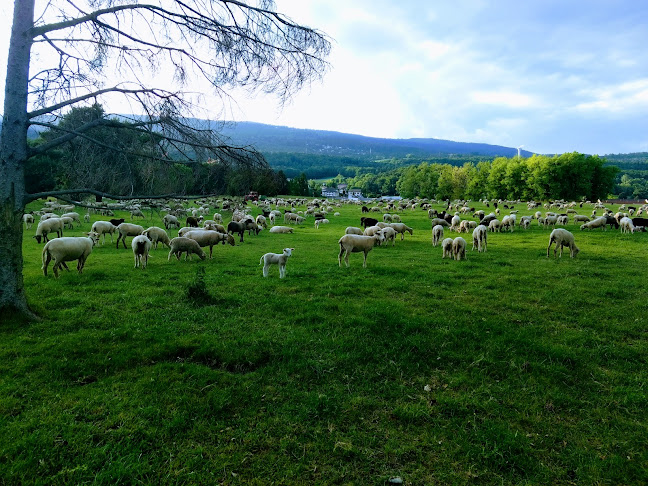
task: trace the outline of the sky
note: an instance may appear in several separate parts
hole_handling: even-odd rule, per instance
[[[424,2],[420,0],[276,0],[277,10],[297,21],[326,33],[333,43],[329,71],[281,108],[273,97],[234,92],[236,103],[228,114],[237,121],[250,121],[301,128],[324,129],[376,137],[399,138],[435,138],[466,142],[477,142],[523,148],[534,153],[552,154],[576,151],[591,154],[604,154],[648,151],[648,2],[643,0],[526,0],[454,0],[450,2]],[[3,91],[12,2],[2,0],[0,7],[0,87]],[[109,107],[117,113],[120,107]]]

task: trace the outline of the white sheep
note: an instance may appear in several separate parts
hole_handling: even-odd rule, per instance
[[[637,229],[641,227],[635,227],[633,221],[628,217],[622,217],[619,223],[621,232],[624,233],[633,233],[640,230]]]
[[[223,221],[222,216],[220,213],[214,213],[213,217],[212,219],[217,222],[221,224],[222,224]]]
[[[328,224],[331,222],[327,219],[319,219],[315,221],[314,225],[316,229],[319,229],[319,226],[322,224]]]
[[[71,218],[72,220],[80,225],[81,224],[80,219],[80,215],[76,212],[69,212],[62,215],[61,218]]]
[[[207,257],[204,252],[196,241],[190,238],[184,237],[175,237],[170,242],[170,251],[168,257],[170,261],[171,255],[175,255],[179,261],[182,253],[185,253],[185,262],[187,258],[191,259],[191,255],[195,253],[203,260]]]
[[[438,245],[443,238],[444,230],[442,225],[435,225],[432,229],[432,243],[435,248]]]
[[[67,217],[61,216],[60,220],[61,219],[62,220],[64,229],[74,229],[74,221],[71,217]]]
[[[557,223],[555,224],[562,225],[567,225],[568,223],[568,216],[566,215],[561,215],[557,217]]]
[[[42,253],[42,268],[44,276],[47,276],[47,268],[50,261],[54,260],[53,271],[56,279],[58,277],[58,272],[61,267],[69,270],[65,262],[70,261],[78,260],[77,269],[81,274],[87,258],[100,237],[97,233],[91,232],[85,237],[61,237],[50,241],[45,244]]]
[[[455,260],[460,261],[458,260],[466,259],[466,247],[467,245],[465,239],[458,237],[453,240],[452,247],[452,254]]]
[[[142,234],[150,240],[154,248],[157,249],[159,242],[166,246],[170,248],[170,239],[168,235],[164,229],[154,226],[152,226],[143,231]]]
[[[574,237],[572,233],[562,228],[556,228],[551,232],[550,237],[549,244],[547,248],[547,257],[549,257],[549,252],[551,247],[554,242],[556,245],[554,249],[554,257],[556,257],[556,253],[559,247],[560,249],[560,257],[562,257],[562,247],[569,247],[570,251],[570,257],[573,258],[578,254],[579,248],[575,244]]]
[[[178,228],[180,227],[180,223],[176,216],[171,214],[166,214],[163,218],[163,222],[165,226],[166,229],[174,228]]]
[[[214,246],[220,243],[224,245],[228,242],[231,246],[235,246],[235,242],[234,238],[231,234],[221,233],[216,231],[204,230],[200,229],[187,232],[184,236],[192,239],[198,242],[201,247],[209,246],[209,258],[212,259],[213,249]]]
[[[89,212],[84,215],[84,221],[85,223],[89,223],[91,221],[91,217]]]
[[[360,252],[364,253],[363,267],[366,267],[367,254],[372,250],[375,244],[381,244],[384,240],[384,236],[382,232],[377,232],[374,236],[354,235],[344,235],[338,242],[340,246],[340,251],[338,257],[339,265],[341,268],[342,255],[344,255],[346,266],[349,267],[349,253]]]
[[[132,239],[131,246],[133,251],[135,263],[135,269],[139,266],[143,269],[145,269],[148,261],[149,253],[152,247],[152,242],[146,235],[142,234],[136,236]]]
[[[359,235],[363,235],[363,231],[362,228],[356,227],[347,227],[345,230],[345,234],[352,234]]]
[[[292,227],[282,226],[274,226],[268,231],[271,233],[278,233],[282,234],[293,233],[294,229]]]
[[[477,247],[478,252],[487,252],[487,228],[483,225],[478,225],[473,231],[472,235],[473,239],[473,244],[472,249],[473,251]]]
[[[409,232],[410,235],[413,235],[413,229],[403,223],[391,223],[389,226],[393,228],[396,232],[401,234],[401,241],[404,240],[404,236],[405,232]]]
[[[508,227],[512,233],[514,229],[516,221],[516,215],[514,214],[509,214],[511,215],[506,215],[502,218],[501,223],[501,228],[504,229]]]
[[[591,219],[587,216],[583,215],[578,215],[578,214],[573,217],[575,223],[581,222],[582,223],[591,221],[589,220]]]
[[[392,246],[395,246],[396,234],[397,234],[394,228],[390,227],[382,228],[382,232],[384,237],[384,242],[386,243],[390,241],[392,242]]]
[[[580,230],[589,229],[602,228],[603,232],[604,231],[606,230],[607,220],[605,216],[601,216],[591,221],[587,222],[580,226]]]
[[[127,236],[135,236],[140,235],[145,230],[142,226],[134,224],[128,223],[122,223],[117,226],[118,237],[116,245],[119,249],[119,241],[121,240],[125,249],[126,247],[125,240]]]
[[[442,242],[441,244],[443,252],[442,255],[442,259],[445,259],[447,255],[447,257],[452,258],[452,253],[453,239],[451,238],[445,238]]]
[[[392,216],[391,214],[383,214],[383,222],[391,222],[393,221]]]
[[[500,232],[501,230],[501,224],[500,220],[496,219],[494,219],[489,222],[488,230],[492,232]]]
[[[113,233],[117,232],[117,227],[108,221],[96,221],[92,226],[91,231],[98,233],[100,236],[103,235],[102,244],[105,244],[105,234],[110,234],[111,238],[111,244],[113,241]]]
[[[279,265],[280,278],[285,278],[285,269],[287,260],[291,255],[295,248],[284,248],[282,254],[271,253],[267,253],[263,255],[260,259],[259,265],[263,264],[263,276],[267,278],[270,265],[275,264]]]
[[[28,213],[23,215],[23,221],[25,225],[26,229],[30,229],[31,227],[34,223],[34,218],[33,214]]]
[[[451,225],[450,230],[453,231],[458,231],[461,218],[457,215],[456,215],[452,217],[451,221]]]
[[[258,215],[255,220],[257,226],[267,229],[268,227],[268,225],[266,217],[262,215]]]
[[[37,227],[36,233],[33,238],[35,238],[39,244],[42,238],[45,242],[49,241],[47,234],[56,232],[59,238],[63,236],[63,221],[59,218],[50,218],[48,219],[40,221]]]

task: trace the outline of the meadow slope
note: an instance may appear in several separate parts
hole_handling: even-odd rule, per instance
[[[0,484],[382,484],[396,476],[408,484],[643,484],[648,483],[647,323],[648,233],[624,235],[617,231],[582,232],[570,223],[581,251],[576,259],[545,257],[550,232],[537,226],[489,236],[487,253],[468,251],[467,261],[441,260],[441,248],[431,246],[431,226],[424,210],[401,212],[401,220],[414,228],[414,235],[371,251],[366,270],[358,253],[350,256],[350,268],[338,268],[338,240],[347,226],[359,226],[360,207],[343,206],[329,224],[315,229],[311,219],[292,234],[245,236],[245,243],[214,248],[214,260],[167,261],[168,248],[154,249],[147,270],[134,270],[132,252],[109,243],[95,248],[82,274],[64,272],[59,280],[41,275],[41,249],[27,230],[24,239],[24,274],[29,303],[44,320],[34,323],[7,322],[0,327]],[[267,251],[280,253],[283,247],[295,248],[282,281],[275,266],[264,280],[258,258]],[[163,226],[157,215],[139,224]],[[65,235],[82,235],[90,223]],[[519,204],[520,215],[532,213]]]

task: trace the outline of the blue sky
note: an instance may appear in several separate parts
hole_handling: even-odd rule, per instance
[[[426,2],[410,0],[277,0],[277,9],[297,21],[323,31],[333,39],[331,67],[322,82],[315,82],[280,110],[275,99],[235,92],[237,103],[228,110],[231,118],[303,128],[326,129],[371,136],[400,138],[427,137],[505,145],[540,153],[559,153],[573,151],[599,154],[648,151],[648,2],[643,0],[577,1],[508,1],[454,0],[450,2]],[[10,6],[1,6],[0,50],[5,56]],[[112,111],[121,112],[123,107],[113,106]]]

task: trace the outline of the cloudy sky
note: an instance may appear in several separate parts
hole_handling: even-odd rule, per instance
[[[295,20],[325,32],[333,39],[331,68],[321,83],[315,83],[280,110],[273,98],[238,96],[233,116],[237,119],[302,128],[327,129],[370,136],[399,138],[426,137],[504,145],[541,153],[560,153],[572,151],[602,154],[648,151],[648,2],[641,0],[527,0],[457,0],[442,2],[424,2],[420,0],[277,0],[277,9]],[[11,7],[3,0],[0,9],[0,54],[6,56]]]

